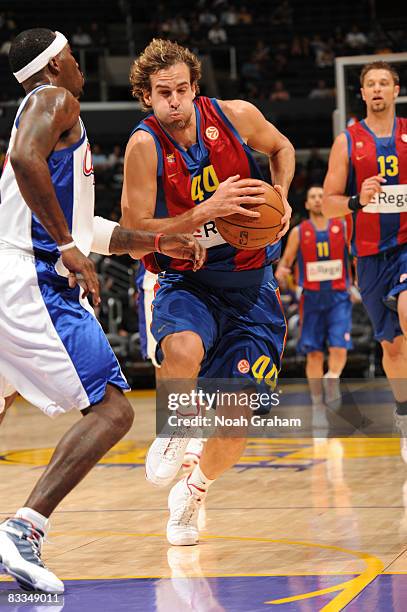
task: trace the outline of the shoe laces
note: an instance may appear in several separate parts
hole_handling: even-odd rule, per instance
[[[163,456],[165,460],[171,461],[177,457],[180,446],[183,440],[182,438],[177,438],[173,437],[168,440],[168,444]]]
[[[20,552],[25,559],[29,551],[34,558],[29,561],[33,562],[40,566],[46,568],[41,558],[41,551],[44,538],[44,533],[30,522],[25,519],[19,518],[10,518],[4,525],[3,530],[13,536],[18,537],[21,544],[28,543],[29,547],[28,551],[26,546],[20,546]]]
[[[191,497],[182,508],[180,508],[178,513],[176,514],[175,519],[178,525],[188,526],[191,522],[199,508],[200,500],[194,498],[193,494]]]
[[[191,522],[203,501],[203,495],[197,496],[186,484],[187,490],[182,504],[177,508],[175,512],[174,521],[179,525],[188,526]]]
[[[32,551],[37,560],[38,564],[45,567],[43,562],[41,558],[41,552],[43,540],[43,535],[39,531],[32,527],[32,531],[31,535],[28,535],[26,539],[31,543]]]

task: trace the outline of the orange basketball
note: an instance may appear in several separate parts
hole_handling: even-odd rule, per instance
[[[238,213],[225,217],[219,217],[215,219],[217,228],[222,237],[231,245],[237,248],[245,250],[260,248],[264,247],[273,242],[282,227],[281,220],[284,214],[284,205],[281,197],[278,191],[271,185],[263,181],[263,184],[267,187],[265,196],[266,198],[266,203],[256,206],[250,207],[251,210],[260,212],[260,216],[255,218],[242,215]],[[249,206],[245,205],[243,206],[249,209]]]

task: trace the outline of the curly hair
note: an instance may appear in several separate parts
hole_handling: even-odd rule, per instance
[[[150,76],[163,69],[165,69],[179,63],[184,63],[189,67],[190,73],[190,83],[196,85],[198,94],[198,82],[201,76],[201,63],[197,56],[188,49],[175,42],[163,39],[153,39],[140,55],[133,63],[130,72],[130,82],[132,95],[141,102],[144,110],[149,110],[150,107],[144,101],[144,92],[151,92],[151,85]]]
[[[388,63],[384,61],[375,61],[365,65],[362,70],[360,76],[360,83],[362,88],[364,85],[364,80],[367,74],[370,70],[377,69],[386,70],[392,75],[393,81],[395,85],[399,85],[399,74],[393,66]]]

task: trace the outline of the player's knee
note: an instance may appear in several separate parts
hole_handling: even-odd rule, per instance
[[[399,309],[399,320],[400,326],[405,338],[407,338],[407,308],[403,309]]]
[[[407,338],[407,291],[403,291],[399,296],[398,303],[398,313],[400,326],[402,330],[405,338]]]
[[[319,364],[323,362],[324,356],[322,352],[318,351],[312,351],[307,354],[307,362],[310,364]]]
[[[134,420],[134,411],[131,405],[127,399],[122,394],[119,399],[115,402],[110,413],[110,419],[115,430],[119,436],[123,436],[124,434],[128,432],[132,425]]]
[[[162,347],[164,355],[165,365],[176,372],[180,372],[184,376],[195,375],[199,369],[204,356],[204,350],[201,338],[196,334],[192,332],[183,332],[174,334],[165,338]]]
[[[397,336],[392,342],[386,341],[382,342],[383,353],[383,357],[388,360],[396,362],[404,358],[404,353],[403,348],[404,338],[401,336]]]

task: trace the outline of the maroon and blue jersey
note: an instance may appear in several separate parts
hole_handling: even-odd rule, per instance
[[[376,195],[374,202],[370,203],[361,210],[353,213],[352,254],[359,256],[373,255],[407,243],[407,119],[396,117],[391,137],[378,137],[372,132],[364,121],[359,122],[346,129],[348,144],[349,168],[347,193],[354,195],[360,192],[363,181],[372,176],[380,174],[386,179],[386,183],[382,185],[382,192]]]
[[[318,292],[323,291],[346,291],[349,286],[350,280],[346,222],[342,219],[330,219],[326,230],[317,230],[311,220],[306,220],[299,224],[300,244],[297,260],[298,276],[298,284],[305,290]]]
[[[145,130],[153,136],[158,154],[157,187],[155,218],[163,218],[174,217],[188,211],[211,197],[221,182],[233,175],[239,174],[241,178],[263,178],[250,150],[221,109],[218,100],[200,96],[194,103],[197,129],[197,143],[187,150],[181,147],[159,123],[152,113],[133,130]],[[211,220],[200,228],[190,228],[195,236],[207,249],[207,259],[199,274],[210,277],[214,271],[217,277],[240,271],[259,270],[267,266],[280,257],[280,244],[259,249],[247,250],[237,249],[226,243],[217,231],[215,221]],[[164,255],[155,253],[146,256],[143,260],[147,269],[155,273],[165,270],[184,272],[194,269],[192,262],[168,257]]]

